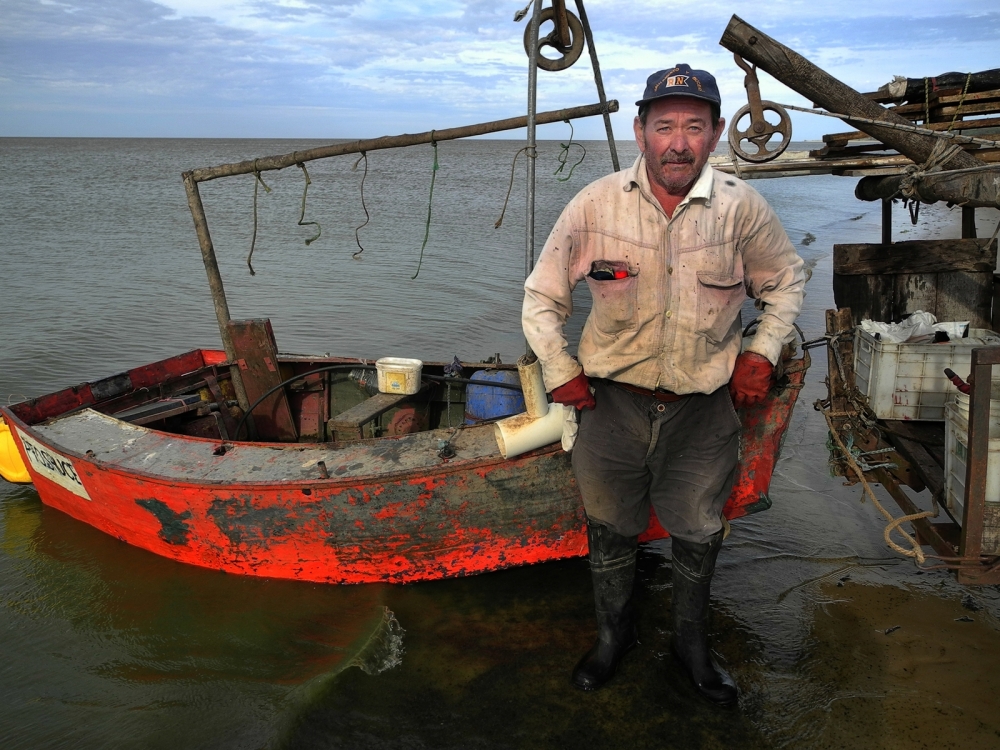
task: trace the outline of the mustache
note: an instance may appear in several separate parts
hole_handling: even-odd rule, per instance
[[[660,161],[661,165],[666,164],[677,164],[694,163],[695,159],[694,154],[689,151],[678,153],[667,153],[660,157]]]

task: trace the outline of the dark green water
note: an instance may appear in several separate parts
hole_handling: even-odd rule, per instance
[[[743,688],[739,710],[717,711],[694,695],[669,658],[669,543],[647,546],[641,556],[641,643],[608,689],[585,695],[569,686],[569,670],[593,639],[592,603],[586,563],[575,560],[457,580],[404,586],[337,587],[241,578],[175,564],[121,543],[42,505],[32,487],[0,483],[0,748],[650,748],[999,747],[1000,595],[995,588],[962,590],[945,573],[921,573],[885,548],[878,514],[826,470],[825,425],[810,404],[824,393],[825,362],[816,357],[771,487],[772,510],[734,523],[713,589],[715,647]],[[412,282],[423,233],[432,160],[430,147],[372,154],[364,195],[373,220],[361,233],[364,260],[354,261],[354,227],[364,222],[357,173],[348,157],[312,167],[306,218],[321,222],[323,237],[306,248],[313,227],[298,227],[303,175],[295,168],[264,177],[275,192],[262,195],[254,278],[244,264],[251,234],[252,178],[205,184],[203,193],[234,317],[270,316],[283,351],[474,360],[499,352],[509,361],[520,353],[520,279],[523,272],[523,179],[520,168],[503,228],[493,229],[507,187],[515,142],[442,143],[430,238],[420,277]],[[179,176],[183,169],[307,147],[305,142],[0,139],[7,175],[0,187],[0,399],[33,396],[199,346],[219,347],[215,318]],[[833,243],[878,240],[879,207],[854,201],[850,178],[811,177],[753,183],[772,203],[797,246],[810,233],[817,239],[799,249],[815,269],[800,324],[811,337],[822,332],[822,310],[832,306],[831,257]],[[609,168],[606,148],[588,142],[589,156],[567,184],[554,181],[558,144],[547,143],[539,156],[538,245],[569,196]],[[913,228],[898,211],[896,237],[958,236],[958,213],[933,206]],[[581,296],[576,331],[588,308]]]

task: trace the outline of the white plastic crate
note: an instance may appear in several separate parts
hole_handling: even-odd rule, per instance
[[[855,379],[858,390],[867,397],[874,412],[880,419],[944,421],[944,405],[957,390],[944,374],[944,368],[950,368],[964,379],[969,375],[971,368],[971,351],[973,347],[1000,344],[1000,335],[985,329],[969,329],[969,337],[942,343],[894,343],[882,341],[858,327],[855,336],[854,359]]]
[[[962,522],[964,512],[968,445],[967,396],[964,408],[952,401],[945,405],[946,420],[945,431],[945,464],[944,468],[945,504],[951,516],[958,522]],[[992,400],[991,411],[985,500],[989,503],[1000,503],[1000,401]]]

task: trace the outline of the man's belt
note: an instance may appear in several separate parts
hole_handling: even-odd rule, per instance
[[[661,389],[651,390],[620,381],[608,380],[608,382],[616,386],[629,391],[664,402],[675,402],[685,397],[685,395],[677,394],[671,391]]]

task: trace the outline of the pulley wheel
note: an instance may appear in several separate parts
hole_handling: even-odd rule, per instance
[[[777,125],[764,120],[752,122],[744,129],[740,129],[739,122],[751,112],[750,105],[746,105],[736,112],[731,122],[728,134],[728,140],[735,153],[741,158],[751,163],[763,163],[777,158],[789,145],[792,131],[791,120],[786,110],[779,104],[765,100],[760,102],[762,112],[771,111],[777,113],[780,119]],[[745,140],[756,150],[750,151],[744,149],[742,145]],[[770,140],[776,134],[783,138],[780,142],[772,144]]]
[[[566,14],[571,38],[570,44],[567,48],[558,43],[556,29],[543,37],[539,31],[537,66],[543,70],[554,72],[563,70],[574,64],[581,56],[584,46],[584,33],[582,25],[577,16],[567,10]],[[555,8],[547,7],[540,12],[539,30],[542,24],[555,19]],[[530,59],[531,49],[531,26],[529,22],[524,35],[524,48]],[[562,55],[558,58],[552,59],[544,57],[541,53],[543,46],[550,46]]]

